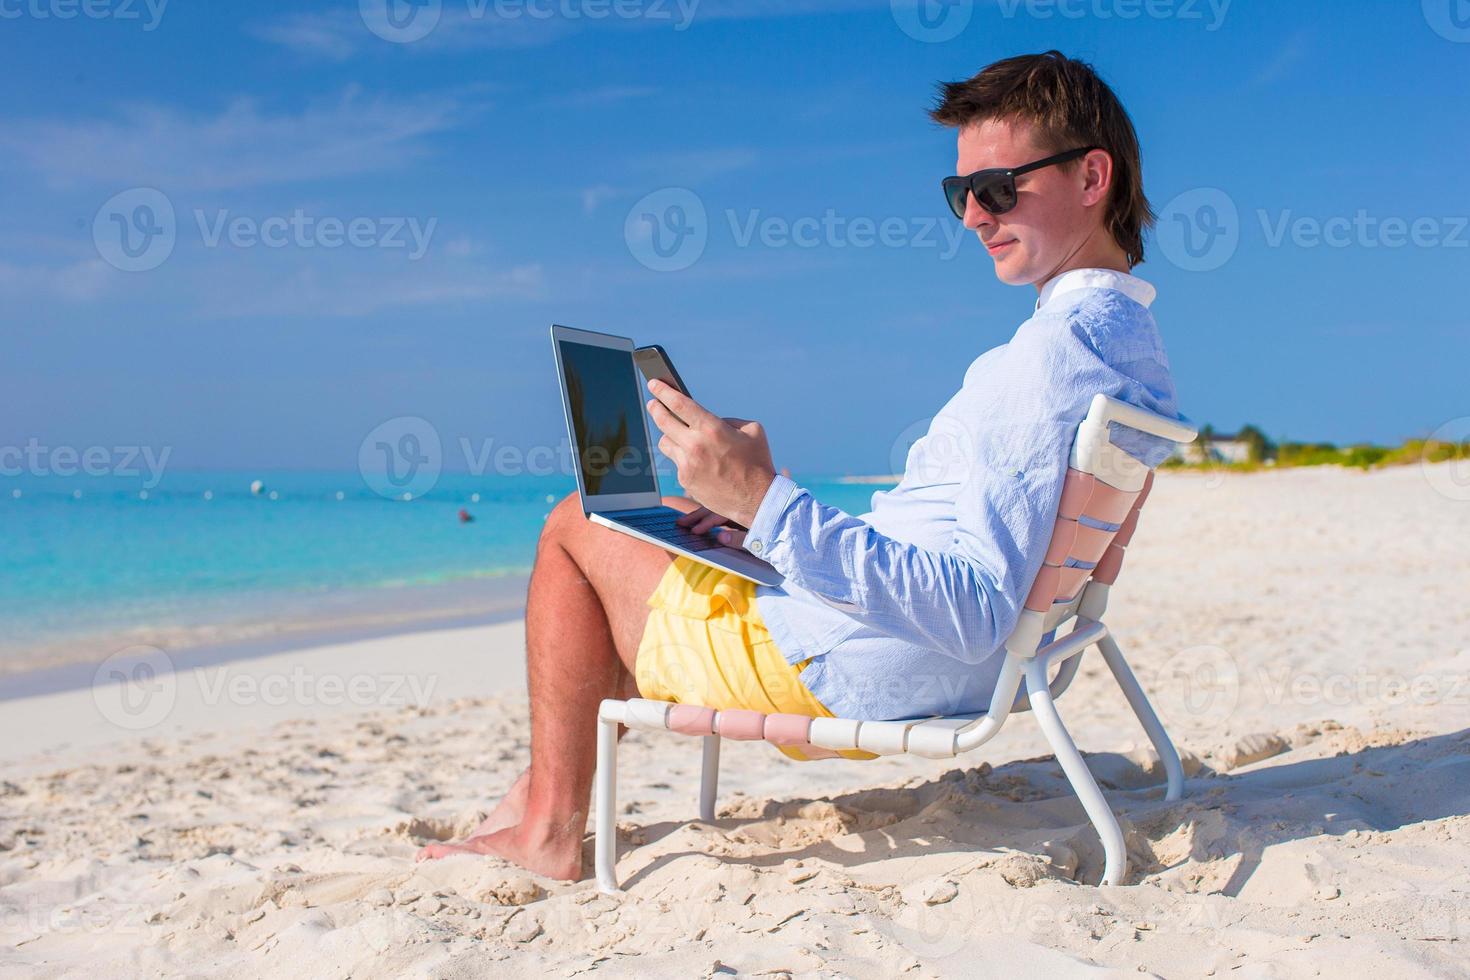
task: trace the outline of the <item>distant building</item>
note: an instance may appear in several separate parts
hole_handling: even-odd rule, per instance
[[[1250,441],[1242,438],[1240,434],[1206,434],[1192,443],[1176,446],[1172,458],[1191,463],[1244,463],[1250,460]]]

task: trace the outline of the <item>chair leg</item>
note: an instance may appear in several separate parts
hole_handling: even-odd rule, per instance
[[[703,737],[703,755],[699,807],[700,817],[703,821],[712,822],[716,819],[715,815],[721,738],[717,735],[708,735]]]
[[[1176,801],[1182,797],[1184,777],[1179,755],[1117,644],[1111,636],[1106,636],[1097,644],[1116,680],[1161,759],[1167,776],[1166,801]]]
[[[1026,685],[1031,708],[1057,759],[1101,839],[1104,850],[1105,864],[1101,885],[1119,885],[1126,875],[1127,863],[1126,847],[1121,827],[1057,712],[1051,697],[1047,676],[1041,664],[1033,659],[1025,664]]]
[[[594,856],[595,871],[599,889],[606,894],[620,893],[616,875],[616,762],[618,722],[599,718],[595,783],[596,822]]]

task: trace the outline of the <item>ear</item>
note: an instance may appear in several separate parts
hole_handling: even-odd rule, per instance
[[[1089,152],[1082,162],[1081,170],[1083,177],[1083,204],[1088,207],[1106,201],[1114,178],[1114,166],[1110,155],[1107,151],[1099,149]]]

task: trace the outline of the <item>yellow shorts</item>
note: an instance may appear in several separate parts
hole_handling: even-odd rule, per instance
[[[800,672],[807,662],[788,664],[772,640],[756,606],[754,582],[682,557],[675,557],[649,600],[649,616],[637,655],[635,678],[640,694],[648,699],[726,709],[746,709],[769,713],[786,713],[818,717],[834,717],[800,681]],[[777,746],[787,756],[804,762],[807,758],[799,749]],[[870,753],[855,750],[841,753],[845,758],[860,759],[874,758]]]

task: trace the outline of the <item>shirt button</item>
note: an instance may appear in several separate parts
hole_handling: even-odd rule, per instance
[[[760,555],[764,549],[763,541],[756,539],[747,543],[748,550],[755,554]]]

